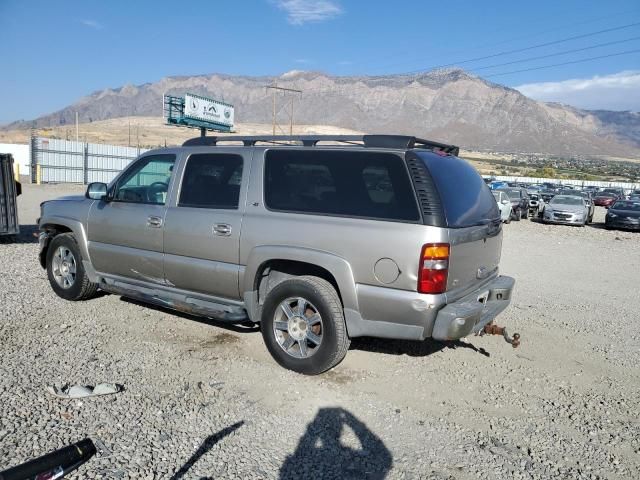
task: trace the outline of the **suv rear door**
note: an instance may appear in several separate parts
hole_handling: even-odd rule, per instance
[[[251,149],[244,149],[241,153],[226,151],[217,146],[216,153],[193,153],[187,157],[182,173],[182,181],[175,202],[167,210],[164,233],[165,278],[168,285],[187,290],[232,299],[240,298],[238,283],[239,279],[239,247],[244,201],[251,157]]]

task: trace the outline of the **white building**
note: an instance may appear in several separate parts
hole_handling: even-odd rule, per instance
[[[20,175],[30,176],[30,144],[16,144],[0,143],[0,153],[9,154],[13,156],[15,164],[19,164],[19,171]]]

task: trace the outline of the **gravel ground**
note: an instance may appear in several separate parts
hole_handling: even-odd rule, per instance
[[[514,350],[499,337],[472,337],[466,342],[444,344],[356,339],[343,364],[321,376],[309,378],[286,371],[272,361],[255,329],[229,327],[145,306],[109,294],[84,303],[65,302],[54,295],[37,260],[37,245],[31,236],[40,200],[79,191],[77,187],[27,185],[19,203],[24,233],[15,243],[0,243],[0,468],[11,466],[89,436],[100,444],[103,451],[70,478],[431,478],[435,479],[518,478],[640,478],[640,339],[637,326],[640,309],[640,234],[607,231],[596,225],[584,228],[544,225],[526,220],[505,226],[502,272],[518,279],[513,302],[498,321],[523,335],[521,348]],[[79,400],[60,400],[46,393],[46,385],[120,383],[126,391],[115,395]],[[597,209],[595,222],[603,222],[603,209]]]

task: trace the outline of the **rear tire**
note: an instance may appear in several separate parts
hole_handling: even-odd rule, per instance
[[[58,235],[52,239],[47,251],[46,263],[49,282],[56,295],[66,300],[75,301],[86,300],[94,297],[99,285],[90,282],[82,263],[82,258],[79,247],[73,234],[66,233]]]
[[[263,308],[261,322],[261,332],[268,350],[277,363],[290,370],[307,375],[317,375],[332,368],[342,361],[348,350],[350,343],[347,333],[342,304],[334,287],[324,279],[312,276],[300,276],[283,281],[273,288],[267,295]]]

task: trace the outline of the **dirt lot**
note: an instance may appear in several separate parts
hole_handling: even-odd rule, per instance
[[[640,478],[640,292],[640,234],[607,231],[596,225],[583,228],[544,225],[526,220],[505,225],[502,272],[517,278],[514,301],[498,322],[522,334],[522,346],[515,351],[499,337],[472,337],[466,342],[446,344],[357,339],[343,363],[323,376],[308,378],[283,370],[271,360],[256,329],[226,326],[136,304],[111,294],[83,303],[69,303],[55,297],[37,260],[37,245],[31,235],[41,199],[79,191],[71,187],[27,187],[19,202],[24,233],[18,242],[0,244],[0,469],[90,436],[104,447],[102,454],[80,469],[72,478],[498,478]],[[47,384],[118,382],[126,390],[116,395],[80,400],[59,400],[46,393]],[[597,209],[595,222],[602,222],[604,210]]]

